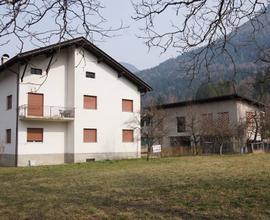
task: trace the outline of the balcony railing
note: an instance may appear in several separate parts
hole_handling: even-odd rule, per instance
[[[19,115],[20,119],[31,120],[47,120],[56,121],[54,120],[61,121],[69,121],[74,119],[74,108],[61,107],[55,106],[40,106],[28,105],[24,105],[19,107]]]

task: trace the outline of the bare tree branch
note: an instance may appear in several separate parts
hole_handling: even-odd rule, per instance
[[[27,40],[36,46],[43,46],[54,41],[60,41],[84,35],[89,41],[99,41],[113,36],[124,27],[122,23],[117,27],[106,26],[107,21],[102,14],[104,7],[100,0],[58,0],[54,1],[44,0],[0,0],[0,45],[7,44],[7,39],[14,38],[20,42],[19,49],[21,53]]]
[[[259,17],[266,12],[269,0],[216,0],[218,1],[207,0],[133,0],[133,4],[136,14],[132,19],[144,22],[143,33],[141,37],[149,48],[158,47],[165,53],[169,48],[176,48],[183,53],[192,51],[188,59],[183,61],[186,67],[186,71],[193,79],[202,72],[207,72],[209,77],[214,70],[212,65],[215,58],[222,54],[228,58],[227,63],[232,63],[232,67],[228,66],[235,75],[237,71],[234,58],[228,48],[235,46],[231,40],[237,34],[239,26],[250,20],[252,28],[251,33],[255,35],[263,26],[260,21]],[[174,22],[165,30],[160,30],[158,24],[161,19],[166,20],[169,14],[174,16]]]

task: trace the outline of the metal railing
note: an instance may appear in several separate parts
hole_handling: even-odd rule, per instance
[[[19,116],[23,118],[39,118],[58,119],[70,119],[74,118],[74,108],[63,107],[53,106],[41,106],[27,105],[23,105],[19,107]]]

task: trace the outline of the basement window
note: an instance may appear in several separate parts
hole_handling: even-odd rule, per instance
[[[94,79],[95,77],[95,72],[88,72],[87,70],[86,74],[86,78],[90,78]]]
[[[31,74],[36,75],[42,75],[42,69],[36,68],[31,68]]]

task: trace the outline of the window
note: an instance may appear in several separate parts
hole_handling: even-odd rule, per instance
[[[122,111],[125,112],[133,112],[133,100],[122,99]]]
[[[97,109],[97,98],[96,96],[92,96],[84,95],[84,108],[87,109]]]
[[[191,141],[189,136],[173,136],[175,137],[170,137],[170,147],[187,147],[191,146]]]
[[[42,69],[35,68],[31,68],[31,74],[36,75],[42,75]]]
[[[122,141],[125,142],[133,142],[134,140],[134,135],[133,130],[129,130],[125,129],[122,131]]]
[[[95,77],[95,73],[93,72],[88,72],[87,70],[86,74],[86,78],[90,78],[94,79]]]
[[[185,117],[177,117],[177,132],[185,132],[186,130],[186,122]]]
[[[84,129],[83,139],[84,143],[96,143],[97,141],[97,130],[95,129]]]
[[[28,93],[28,107],[27,112],[28,116],[43,116],[44,112],[44,96],[43,94],[33,93]]]
[[[250,127],[248,128],[252,127],[252,126],[254,122],[255,117],[255,113],[253,112],[246,112],[246,121],[247,127]]]
[[[12,109],[12,95],[8,95],[10,96],[7,96],[7,110]]]
[[[11,129],[7,129],[6,132],[6,143],[9,144],[11,143]]]
[[[214,123],[213,122],[213,114],[211,113],[204,113],[206,114],[202,114],[202,121],[204,125],[209,123],[210,124]]]
[[[43,128],[27,128],[27,142],[43,142]]]
[[[226,127],[229,125],[229,112],[222,112],[218,113],[218,115],[217,122],[219,126]]]

